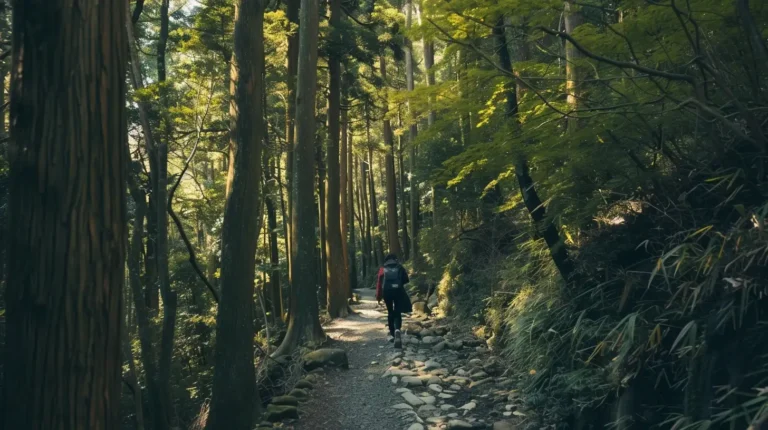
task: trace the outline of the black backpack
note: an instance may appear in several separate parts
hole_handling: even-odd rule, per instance
[[[383,289],[397,289],[402,287],[402,279],[400,269],[401,271],[401,267],[398,263],[393,265],[385,265],[383,268]]]

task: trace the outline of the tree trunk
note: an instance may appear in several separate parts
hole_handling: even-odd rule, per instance
[[[363,278],[365,278],[367,269],[372,263],[373,257],[372,252],[373,252],[371,232],[371,227],[369,202],[367,190],[367,162],[361,158],[360,163],[359,182],[358,193],[360,198],[361,218],[360,222],[362,228],[361,232],[363,244],[363,256],[362,260],[363,268]]]
[[[347,108],[343,107],[341,111],[340,163],[340,209],[341,237],[344,265],[344,275],[346,282],[346,290],[348,299],[352,297],[352,279],[354,276],[351,268],[352,264],[350,257],[350,231],[349,233],[352,212],[350,210],[352,203],[350,195],[351,185],[349,176],[351,161],[348,145],[351,145],[351,135],[348,117]],[[349,105],[345,90],[343,96],[345,105]]]
[[[578,63],[583,56],[579,50],[574,47],[571,43],[566,41],[565,43],[566,83],[567,102],[570,112],[579,109],[579,102],[581,98],[581,89],[579,88],[583,66]],[[576,28],[583,23],[583,17],[579,11],[574,10],[573,0],[566,0],[564,4],[564,14],[565,30],[567,34],[571,35]],[[577,119],[568,116],[566,126],[569,132],[575,131],[578,126]]]
[[[373,152],[372,147],[369,147],[368,160],[368,176],[372,223],[372,230],[374,251],[376,266],[382,265],[384,256],[382,239],[383,235],[382,229],[379,220],[378,205],[377,201],[373,168]]]
[[[397,161],[397,190],[400,202],[400,222],[402,226],[401,232],[403,251],[403,260],[407,260],[410,258],[409,251],[408,220],[408,204],[405,190],[406,182],[404,155],[404,144],[402,135],[398,136]],[[401,122],[398,126],[402,126]]]
[[[394,254],[402,258],[402,250],[399,242],[398,233],[397,201],[394,156],[394,140],[390,122],[385,116],[383,123],[383,133],[386,150],[385,161],[385,168],[386,176],[385,180],[386,190],[387,214],[387,227],[389,247],[389,252]],[[386,84],[387,80],[386,69],[386,61],[384,56],[380,56],[380,67],[382,79]],[[385,101],[384,116],[387,112],[387,101]]]
[[[263,4],[255,0],[239,0],[235,11],[234,51],[233,60],[238,72],[235,95],[236,116],[234,134],[237,145],[236,163],[230,198],[226,202],[222,232],[221,294],[216,326],[216,339],[211,408],[206,430],[250,430],[261,406],[256,385],[253,338],[255,329],[253,321],[255,260],[261,221],[261,152],[264,133],[263,98],[264,45],[263,30]]]
[[[274,185],[271,185],[266,188],[270,191],[265,195],[265,202],[267,214],[267,225],[269,232],[269,250],[271,270],[270,275],[269,289],[265,294],[271,306],[268,311],[272,313],[272,318],[273,322],[279,321],[282,317],[282,292],[280,280],[279,259],[276,208],[274,197],[275,192],[280,192],[280,189]],[[267,182],[274,184],[277,179],[273,176],[274,168],[273,163]],[[269,167],[265,165],[265,169]]]
[[[314,226],[314,162],[315,132],[315,102],[317,77],[318,0],[301,0],[299,37],[300,41],[296,93],[296,140],[293,153],[295,178],[292,182],[292,236],[292,262],[291,266],[292,280],[290,317],[287,333],[280,346],[273,355],[279,356],[291,354],[302,341],[316,342],[322,340],[324,336],[319,320],[314,284],[316,278],[315,265],[315,250],[316,236]]]
[[[136,430],[145,430],[145,423],[143,407],[143,399],[141,387],[138,381],[136,367],[130,342],[129,335],[130,325],[126,322],[121,334],[122,348],[125,361],[128,363],[128,370],[124,378],[132,393],[134,402],[135,422],[135,426]],[[124,303],[125,309],[128,309],[128,300]],[[140,221],[143,222],[143,215]]]
[[[118,2],[83,1],[76,6],[66,0],[16,1],[13,5],[13,29],[9,159],[8,273],[6,295],[6,346],[4,390],[4,429],[38,430],[101,429],[120,428],[122,294],[126,240],[125,174],[127,138],[126,92],[127,39],[124,30],[127,8]]]
[[[347,134],[349,138],[346,165],[347,174],[345,179],[347,183],[346,192],[346,197],[348,204],[347,211],[348,231],[349,233],[348,246],[349,278],[350,294],[353,290],[358,288],[357,279],[357,255],[356,248],[355,217],[355,183],[354,179],[356,170],[354,157],[352,133]]]
[[[169,116],[168,88],[162,87],[166,80],[166,51],[169,28],[169,0],[162,0],[160,11],[160,30],[157,51],[157,60],[158,80],[161,84],[160,93],[161,115],[161,132],[162,138],[156,147],[157,155],[157,180],[155,205],[157,228],[156,244],[157,278],[161,297],[163,301],[163,314],[160,353],[158,368],[159,389],[163,404],[163,416],[161,429],[173,427],[175,420],[172,405],[170,382],[175,333],[177,306],[177,295],[170,287],[168,260],[169,256],[168,243],[167,185],[168,179],[167,169],[168,165],[168,147],[171,134],[171,122]]]
[[[410,216],[411,238],[410,249],[413,261],[414,269],[419,266],[420,258],[418,243],[419,226],[420,196],[418,182],[415,177],[416,159],[416,148],[415,143],[418,131],[414,113],[412,110],[409,101],[408,106],[412,122],[409,127],[409,145],[410,149],[409,158],[409,176]],[[406,78],[407,90],[411,92],[414,91],[414,71],[413,50],[412,45],[410,40],[408,40],[406,54]],[[412,13],[413,7],[412,0],[409,0],[406,6],[406,28],[410,30],[412,23]]]
[[[129,276],[138,329],[138,334],[141,350],[141,358],[146,380],[149,411],[149,421],[154,424],[154,428],[160,427],[158,420],[162,420],[163,412],[163,406],[158,385],[158,379],[155,350],[152,338],[152,329],[150,319],[150,312],[145,302],[141,286],[141,266],[140,268],[144,217],[147,212],[147,206],[144,192],[134,183],[129,180],[130,189],[135,205],[135,213],[133,229],[127,261]]]
[[[341,80],[341,67],[339,55],[331,49],[328,60],[329,80],[328,113],[328,125],[327,168],[325,202],[325,218],[326,236],[325,241],[327,272],[327,310],[330,318],[345,317],[348,313],[348,273],[346,269],[346,260],[344,254],[340,212],[346,208],[340,207],[340,184],[341,170],[339,160],[340,154]],[[330,0],[330,19],[329,24],[332,30],[337,32],[341,22],[341,0]]]
[[[287,36],[287,103],[286,140],[287,149],[286,154],[286,173],[285,182],[287,186],[287,209],[285,213],[287,217],[285,233],[287,253],[289,283],[291,282],[292,248],[293,242],[292,237],[293,233],[292,218],[292,184],[294,180],[294,160],[293,153],[295,145],[295,136],[296,126],[295,122],[296,108],[296,84],[299,48],[299,31],[294,31]],[[299,10],[300,0],[286,0],[286,17],[290,25],[295,28],[299,25]]]
[[[327,238],[326,213],[326,196],[325,183],[324,179],[326,174],[322,144],[318,141],[316,144],[316,149],[317,179],[316,183],[318,188],[316,205],[319,216],[315,219],[318,221],[318,230],[320,234],[319,241],[318,257],[317,261],[318,265],[316,273],[319,273],[319,277],[314,282],[320,289],[317,295],[317,299],[320,307],[327,306],[327,302],[326,297],[328,293],[328,251],[326,247]]]
[[[527,160],[521,154],[515,162],[515,172],[523,201],[532,219],[537,232],[544,238],[554,262],[563,278],[568,281],[573,271],[572,261],[569,257],[567,249],[561,240],[559,232],[553,223],[546,216],[546,209],[538,195],[535,185],[529,171]],[[510,75],[514,73],[506,40],[504,18],[500,17],[493,29],[493,33],[499,58],[500,67]],[[520,127],[518,115],[518,103],[516,89],[514,82],[508,81],[505,85],[506,98],[505,117],[514,122],[516,129]]]

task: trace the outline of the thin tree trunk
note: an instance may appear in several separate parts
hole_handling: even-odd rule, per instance
[[[293,153],[295,177],[292,183],[292,232],[291,239],[293,243],[291,249],[293,262],[291,266],[292,279],[290,319],[287,332],[280,346],[273,355],[278,356],[291,354],[302,341],[318,342],[325,337],[320,325],[314,283],[316,278],[315,263],[315,249],[316,237],[314,227],[314,165],[315,131],[315,103],[317,76],[318,0],[301,0],[299,37],[300,41],[296,93],[296,140]]]
[[[125,361],[128,363],[128,370],[125,379],[128,385],[131,390],[134,402],[135,422],[135,426],[136,430],[145,430],[145,423],[143,407],[143,399],[141,387],[138,381],[136,367],[130,342],[129,335],[130,326],[127,321],[121,333],[122,348]],[[125,300],[125,309],[129,308],[129,301]],[[143,215],[140,221],[143,222]]]
[[[383,235],[382,229],[380,225],[376,192],[373,169],[373,152],[372,147],[369,147],[368,160],[368,176],[372,223],[372,230],[374,250],[376,266],[382,265],[384,256],[382,239]]]
[[[277,225],[276,209],[274,199],[274,191],[280,192],[280,189],[274,185],[268,185],[267,189],[269,192],[265,194],[265,202],[267,214],[267,222],[269,241],[269,254],[271,270],[269,284],[269,288],[265,295],[270,305],[268,311],[272,313],[273,322],[279,321],[282,317],[282,292],[280,280],[279,259]],[[274,163],[271,168],[264,166],[271,172],[268,176],[268,182],[273,184],[277,179],[273,177],[274,167]]]
[[[254,280],[259,231],[262,220],[261,183],[262,179],[261,164],[262,139],[264,135],[263,93],[264,49],[263,26],[263,3],[255,0],[238,0],[235,16],[234,47],[233,61],[238,71],[235,95],[236,117],[234,133],[237,144],[236,162],[230,197],[226,202],[222,232],[221,296],[216,326],[216,340],[211,407],[206,430],[250,430],[261,406],[256,384],[253,337],[255,329],[253,315]]]
[[[567,103],[570,111],[577,110],[582,96],[580,87],[580,83],[583,66],[578,63],[584,55],[570,43],[566,41],[565,55],[566,67],[566,83]],[[573,0],[566,0],[564,4],[564,14],[565,30],[568,35],[572,34],[575,29],[584,22],[583,17],[579,11],[574,10]],[[569,116],[566,120],[567,128],[569,132],[575,131],[578,127],[577,119]]]
[[[80,5],[89,13],[78,13],[70,1],[53,0],[46,2],[14,1],[10,112],[8,233],[7,254],[9,268],[5,295],[6,329],[3,428],[31,430],[118,429],[120,420],[122,297],[126,240],[125,170],[127,153],[126,72],[128,43],[125,30],[127,8],[118,2],[86,2]]]
[[[144,370],[147,385],[149,421],[157,427],[158,420],[162,419],[163,406],[158,385],[158,376],[154,343],[152,339],[151,315],[146,303],[141,286],[141,269],[140,265],[141,259],[143,228],[144,216],[148,215],[144,192],[139,188],[135,182],[129,179],[128,183],[135,206],[135,213],[133,229],[127,260],[129,276],[129,283],[131,288],[138,329],[138,334],[141,350],[141,359]]]
[[[347,185],[345,195],[348,203],[347,212],[348,230],[349,234],[348,245],[349,276],[350,294],[353,290],[358,288],[357,277],[358,272],[357,267],[357,255],[355,225],[355,183],[354,179],[356,170],[355,167],[355,161],[353,149],[353,140],[351,130],[349,130],[348,137],[346,168],[347,173],[346,178]]]
[[[340,188],[339,193],[340,197],[341,237],[342,247],[344,262],[344,275],[346,282],[346,291],[348,299],[352,297],[352,279],[354,276],[352,269],[352,263],[350,259],[350,223],[352,214],[350,210],[352,203],[349,190],[351,185],[348,175],[351,170],[349,167],[352,163],[349,152],[348,145],[351,145],[351,134],[349,128],[347,108],[343,107],[341,111],[340,163]],[[345,105],[349,104],[344,90],[343,95]]]
[[[323,150],[321,142],[317,141],[316,146],[317,180],[318,191],[317,194],[317,210],[319,215],[316,219],[318,222],[318,229],[320,233],[318,254],[318,269],[317,271],[320,275],[316,282],[320,288],[318,295],[318,302],[321,308],[324,307],[327,309],[327,302],[326,297],[328,293],[328,287],[329,283],[328,276],[329,271],[328,264],[328,250],[326,246],[328,235],[328,231],[326,223],[326,208],[325,203],[327,198],[324,179],[326,175]]]
[[[529,171],[527,160],[523,156],[519,156],[515,164],[515,171],[522,198],[537,231],[544,238],[554,262],[563,278],[568,281],[573,272],[573,265],[566,248],[560,237],[560,233],[552,222],[546,216],[546,209],[538,195],[535,185]],[[514,73],[506,40],[504,18],[500,17],[493,29],[493,33],[499,58],[500,67],[507,72],[510,76]],[[518,116],[518,102],[515,84],[508,81],[505,86],[506,97],[505,116],[519,128],[520,124]]]
[[[168,177],[167,171],[168,163],[168,147],[171,134],[171,123],[167,113],[169,108],[167,88],[161,88],[161,130],[162,138],[156,147],[157,155],[157,183],[155,205],[157,224],[156,251],[158,284],[163,303],[163,314],[160,353],[158,368],[159,389],[163,405],[163,417],[160,428],[164,429],[172,427],[175,421],[172,405],[170,382],[175,332],[177,305],[177,294],[171,290],[168,263],[169,254],[168,245],[167,187]],[[162,86],[166,80],[166,51],[169,28],[169,0],[162,0],[160,11],[160,30],[157,51],[157,60],[158,80]]]
[[[410,259],[409,250],[408,221],[408,204],[405,189],[406,180],[404,156],[404,144],[402,135],[398,136],[397,161],[397,181],[398,185],[397,189],[400,202],[400,222],[402,226],[401,233],[402,231],[403,259],[406,260]],[[398,126],[402,126],[401,122]]]
[[[417,150],[415,142],[417,137],[418,131],[414,113],[409,102],[408,107],[411,117],[412,122],[409,127],[409,175],[410,219],[411,234],[410,249],[415,270],[420,264],[420,256],[418,243],[419,227],[420,198],[419,185],[415,175]],[[413,49],[411,41],[408,39],[406,54],[406,83],[408,91],[414,91],[414,70]],[[412,15],[413,7],[412,0],[408,0],[406,7],[406,28],[410,30],[412,23]]]
[[[399,242],[398,233],[397,200],[394,155],[395,150],[393,135],[390,122],[385,116],[383,122],[383,133],[386,150],[385,161],[385,169],[386,175],[385,179],[386,191],[387,213],[387,227],[389,246],[389,252],[394,254],[402,258],[402,249]],[[380,68],[382,79],[385,83],[387,82],[386,61],[384,56],[380,56]],[[385,102],[384,116],[387,112],[386,101]]]

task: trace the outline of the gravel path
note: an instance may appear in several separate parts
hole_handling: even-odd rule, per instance
[[[309,401],[301,406],[301,418],[295,425],[295,430],[393,430],[405,428],[390,405],[403,401],[394,391],[388,378],[380,378],[387,367],[387,355],[393,351],[393,344],[386,342],[386,309],[377,307],[373,289],[355,290],[361,297],[361,303],[352,307],[357,313],[345,319],[335,320],[325,328],[326,333],[334,340],[332,347],[344,348],[348,353],[350,370],[328,370],[311,394]]]

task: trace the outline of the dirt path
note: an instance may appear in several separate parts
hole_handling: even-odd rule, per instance
[[[387,367],[387,356],[393,352],[393,345],[386,341],[387,332],[385,326],[386,312],[384,308],[377,308],[373,290],[365,289],[356,291],[361,297],[361,303],[353,307],[357,314],[345,319],[335,320],[324,330],[335,341],[333,346],[345,349],[348,354],[350,370],[327,370],[322,381],[311,394],[311,399],[301,407],[302,417],[295,425],[295,430],[316,430],[320,429],[337,430],[391,430],[403,427],[402,423],[393,409],[388,406],[403,400],[392,389],[389,379],[380,377]]]

